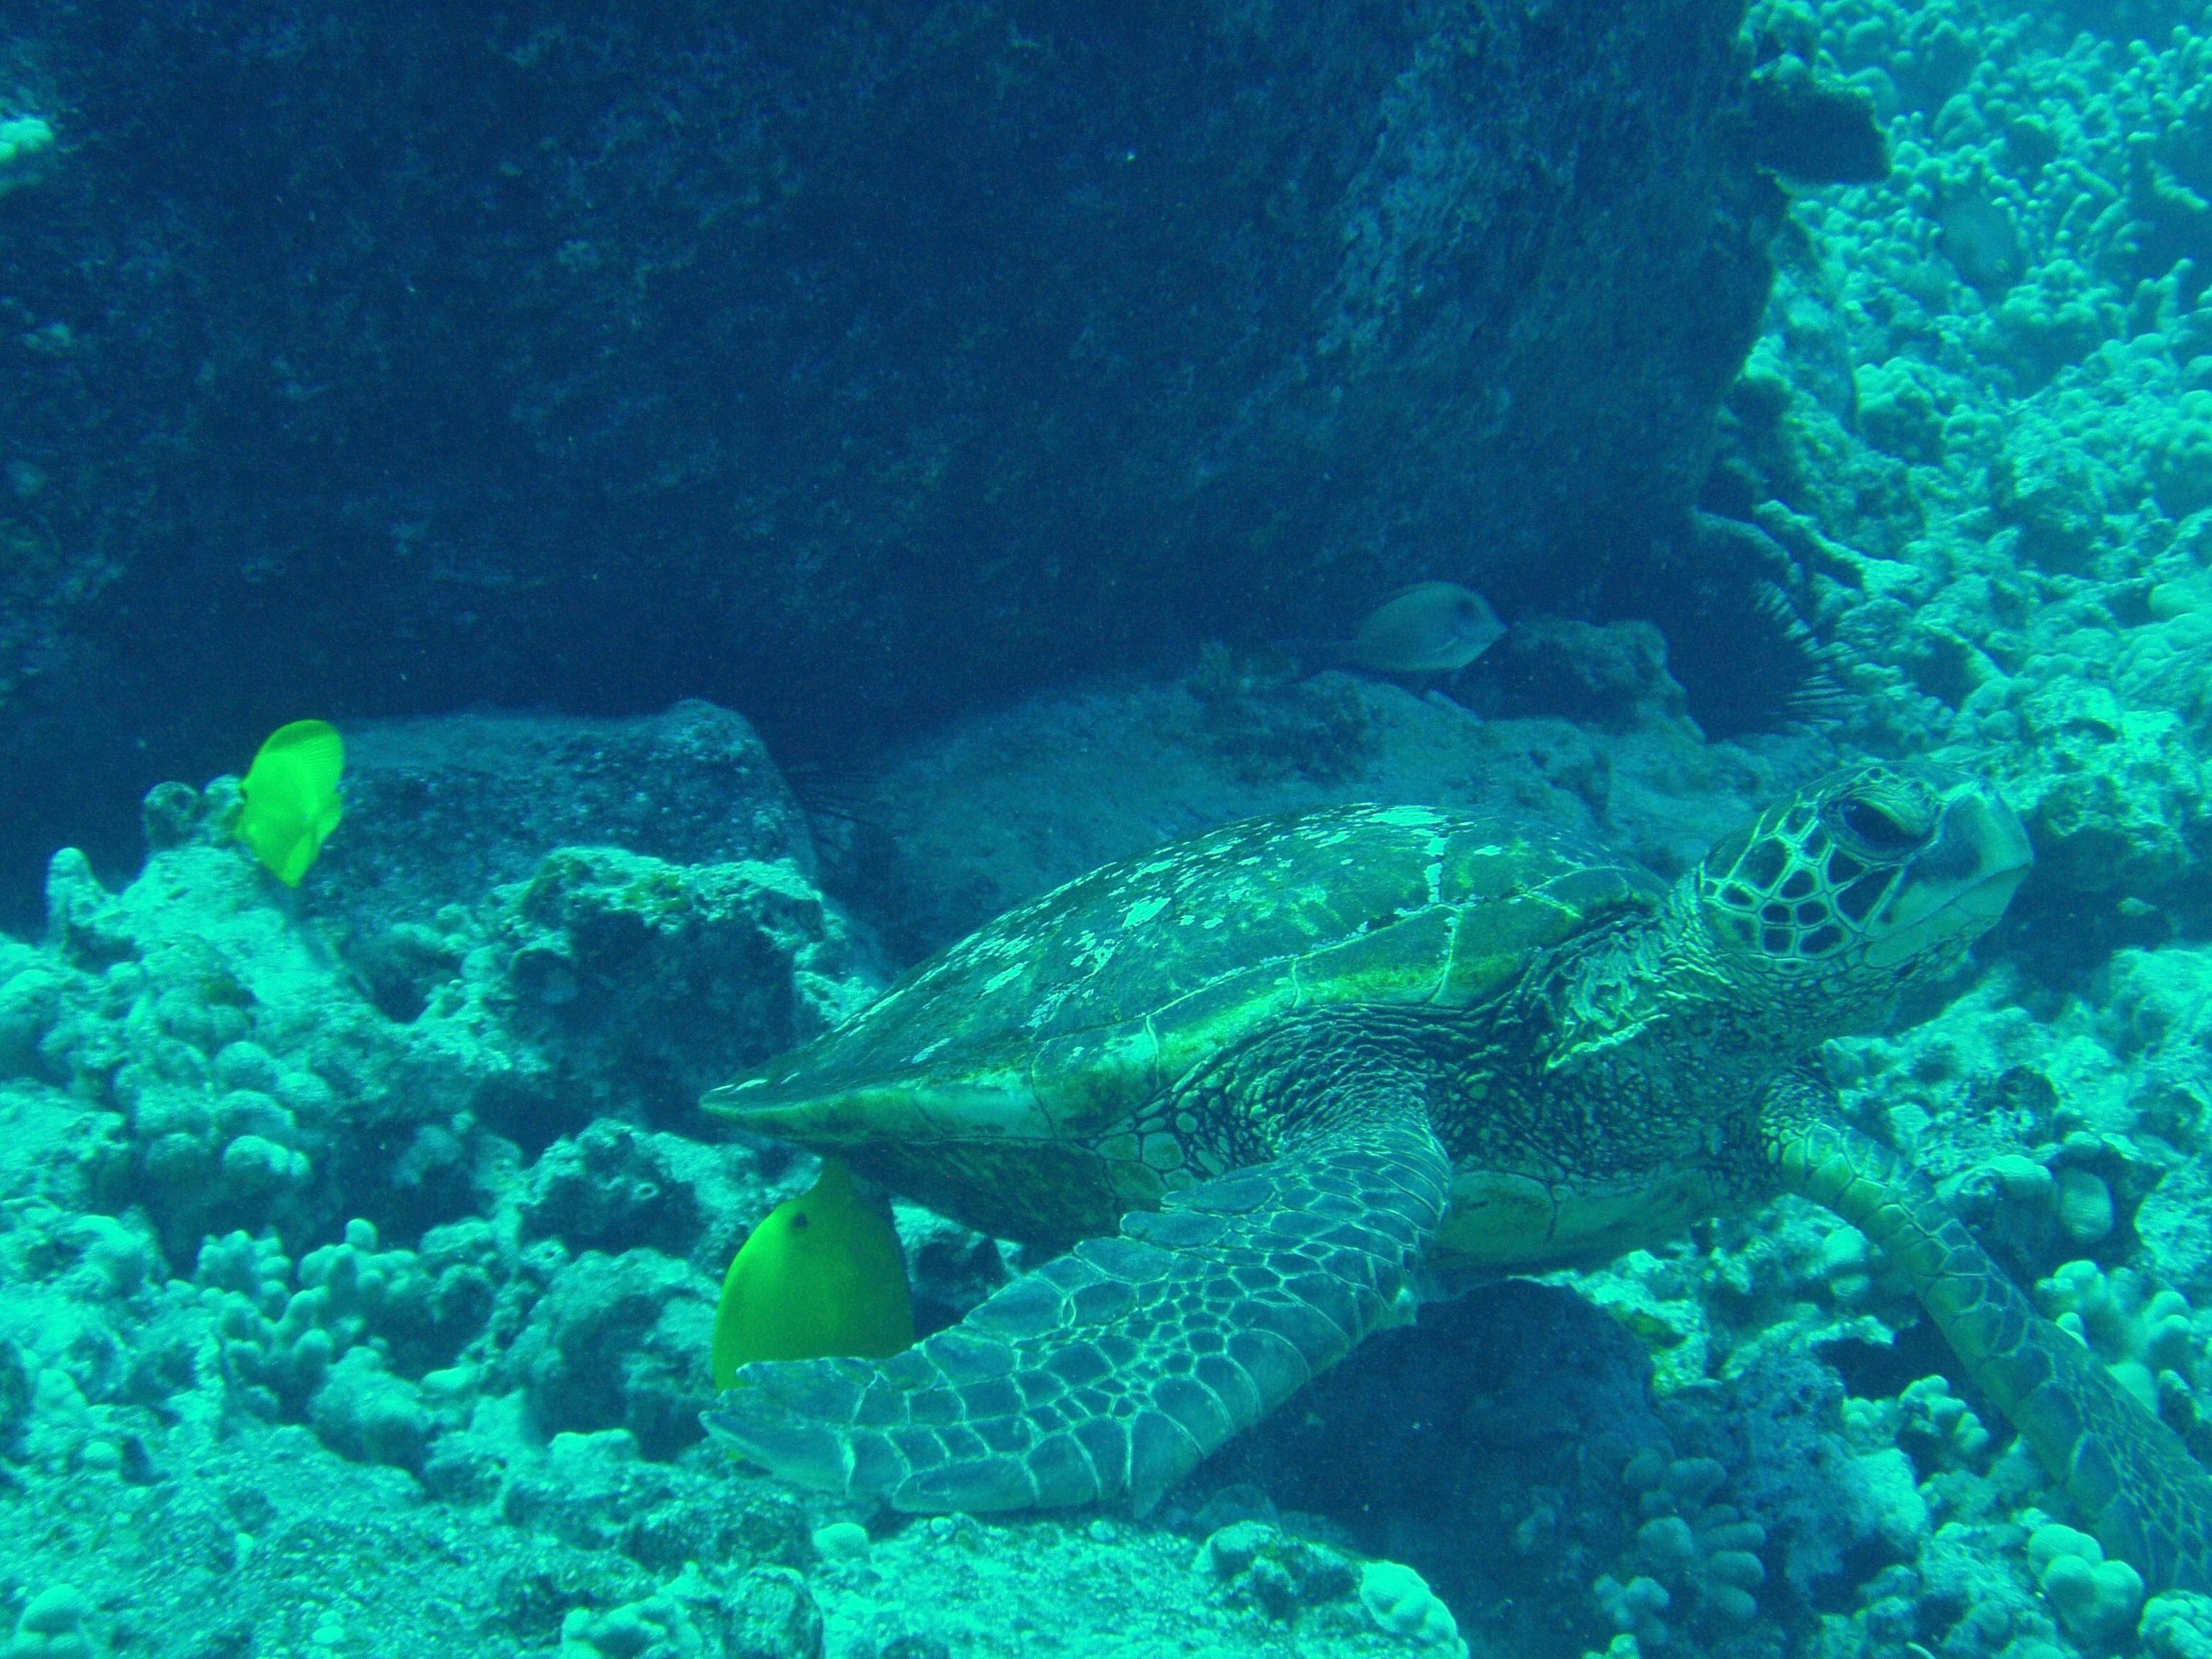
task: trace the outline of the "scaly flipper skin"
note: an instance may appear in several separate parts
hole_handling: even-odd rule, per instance
[[[1436,1235],[1448,1201],[1451,1164],[1417,1100],[1307,1133],[1273,1162],[1237,1170],[1124,1219],[1119,1236],[1091,1240],[994,1296],[963,1322],[886,1362],[834,1359],[748,1365],[707,1415],[708,1426],[749,1458],[798,1483],[917,1512],[986,1511],[1083,1504],[1129,1493],[1141,1510],[1388,1320],[1393,1303]]]
[[[2212,1478],[2173,1432],[2115,1380],[2080,1342],[2039,1315],[2026,1297],[1943,1204],[1925,1176],[1871,1139],[1827,1118],[1824,1091],[1808,1079],[1790,1078],[1771,1096],[1761,1133],[1768,1158],[1789,1188],[1819,1203],[1860,1229],[1902,1270],[1972,1376],[1995,1399],[2067,1493],[2081,1519],[2110,1553],[2136,1567],[2152,1588],[2212,1591]]]

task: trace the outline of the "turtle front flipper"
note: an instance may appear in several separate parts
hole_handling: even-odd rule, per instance
[[[1786,1185],[1858,1227],[1909,1277],[1920,1299],[1977,1382],[1995,1399],[2066,1493],[2106,1551],[2136,1567],[2153,1589],[2212,1590],[2212,1478],[2172,1431],[2119,1383],[2079,1340],[2039,1315],[2025,1295],[1942,1201],[1926,1176],[1871,1139],[1819,1115],[1818,1086],[1793,1079],[1770,1104],[1764,1132],[1767,1155]]]
[[[1438,1230],[1449,1196],[1450,1163],[1422,1110],[1369,1116],[1304,1137],[1272,1163],[1237,1170],[1125,1218],[1118,1236],[1091,1240],[998,1292],[960,1322],[885,1362],[830,1359],[748,1364],[705,1416],[708,1428],[749,1459],[796,1483],[920,1512],[986,1511],[1085,1504],[1129,1492],[1141,1509],[1380,1325]]]

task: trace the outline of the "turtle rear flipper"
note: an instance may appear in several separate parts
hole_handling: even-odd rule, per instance
[[[2079,1340],[2046,1320],[1942,1201],[1926,1176],[1863,1134],[1787,1107],[1769,1117],[1768,1154],[1790,1188],[1824,1206],[1864,1232],[1903,1272],[1973,1378],[2002,1407],[2109,1553],[2135,1566],[2152,1589],[2212,1591],[2212,1478],[2174,1432],[2116,1380]]]
[[[1091,1240],[997,1293],[962,1322],[885,1362],[833,1359],[749,1364],[704,1417],[709,1429],[751,1461],[799,1483],[916,1512],[985,1511],[1085,1504],[1129,1493],[1142,1509],[1377,1328],[1436,1235],[1448,1201],[1451,1164],[1423,1111],[1404,1109],[1312,1133],[1273,1162],[1235,1170],[1125,1219],[1118,1236]]]

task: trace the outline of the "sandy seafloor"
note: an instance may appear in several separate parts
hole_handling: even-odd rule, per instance
[[[690,1103],[699,1088],[849,1013],[919,952],[1089,865],[1237,815],[1324,799],[1409,799],[1544,817],[1672,875],[1759,801],[1854,755],[1933,754],[1993,775],[2032,826],[2038,872],[1969,970],[1884,1034],[1830,1045],[1860,1121],[1914,1154],[2008,1267],[2207,1455],[2212,1320],[2212,945],[2204,855],[2212,797],[2212,15],[2203,7],[1759,5],[1753,26],[1875,100],[1896,167],[1888,181],[1801,193],[1766,331],[1731,403],[1733,470],[1780,586],[1838,654],[1838,717],[1806,730],[1713,742],[1688,719],[1648,629],[1523,626],[1583,695],[1579,721],[1487,716],[1482,663],[1451,693],[1212,658],[1180,683],[1107,684],[971,722],[867,773],[787,787],[737,718],[696,707],[627,726],[473,717],[357,732],[350,818],[295,898],[222,833],[234,785],[156,791],[143,872],[117,892],[58,852],[43,939],[0,944],[0,1608],[6,1656],[926,1656],[1401,1653],[1984,1656],[2212,1655],[2212,1601],[2158,1595],[2077,1533],[2005,1426],[1942,1377],[1948,1358],[1855,1231],[1796,1203],[1547,1286],[1492,1289],[1379,1342],[1150,1515],[923,1521],[852,1514],[737,1470],[697,1432],[715,1280],[742,1231],[811,1168],[774,1147],[708,1146]],[[919,1210],[901,1210],[927,1314],[949,1319],[1020,1262]]]

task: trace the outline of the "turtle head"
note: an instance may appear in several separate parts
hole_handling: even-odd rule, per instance
[[[1828,775],[1767,811],[1753,824],[1717,845],[1692,874],[1698,908],[1730,975],[1759,987],[1792,982],[1854,1001],[1945,970],[2001,915],[2033,860],[2021,819],[1986,783],[1969,775],[1929,763],[1875,763]]]

